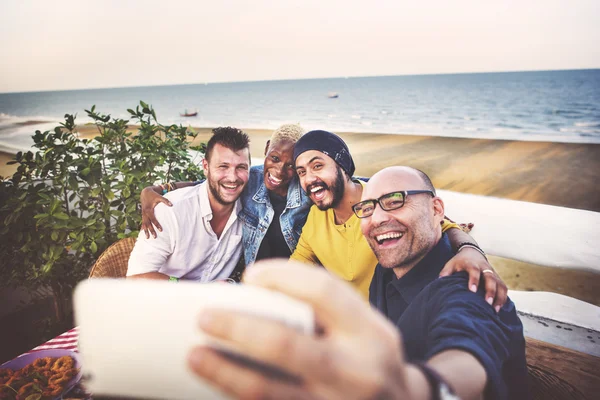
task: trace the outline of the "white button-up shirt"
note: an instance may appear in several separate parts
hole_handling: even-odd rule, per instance
[[[162,227],[162,232],[157,231],[157,238],[147,238],[141,230],[129,259],[127,276],[151,272],[157,272],[174,277],[206,282],[229,277],[240,258],[242,250],[242,224],[236,215],[242,210],[239,198],[235,203],[234,208],[219,239],[210,224],[213,215],[208,196],[208,182],[199,185],[176,190],[165,195],[174,206],[170,207],[161,203],[156,206],[155,214]]]

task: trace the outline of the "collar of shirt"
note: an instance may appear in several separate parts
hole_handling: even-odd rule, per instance
[[[450,243],[446,234],[443,234],[437,245],[414,267],[405,275],[401,279],[396,279],[393,269],[389,268],[384,269],[383,283],[384,283],[385,292],[393,288],[399,293],[408,306],[412,301],[429,283],[438,278],[440,272],[443,268],[445,264],[453,255]],[[379,269],[383,267],[378,265]]]
[[[202,218],[207,221],[211,220],[213,215],[212,210],[209,199],[208,190],[209,190],[208,183],[208,179],[201,184],[199,189],[200,193],[200,209]],[[231,220],[231,216],[237,217],[238,214],[241,210],[241,202],[239,198],[235,201],[233,210],[229,220]]]
[[[341,233],[345,233],[348,229],[349,230],[353,231],[352,228],[357,229],[355,228],[360,227],[360,222],[357,216],[353,213],[348,220],[341,224],[337,224],[335,221],[335,213],[333,209],[334,208],[330,208],[325,211],[327,216],[328,222],[331,226],[335,227],[336,230]]]

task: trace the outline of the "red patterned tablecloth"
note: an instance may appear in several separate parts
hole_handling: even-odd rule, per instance
[[[60,349],[75,351],[78,352],[78,326],[40,345],[23,354],[28,354],[39,350]]]

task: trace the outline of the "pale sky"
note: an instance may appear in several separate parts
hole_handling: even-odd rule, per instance
[[[0,8],[0,92],[7,92],[261,80],[330,77],[560,69],[600,68],[600,1],[596,0],[456,0],[394,0],[388,1],[366,0],[302,0],[298,1],[228,0],[195,1],[167,0],[156,1],[108,0],[1,0]]]

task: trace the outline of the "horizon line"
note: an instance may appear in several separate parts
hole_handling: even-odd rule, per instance
[[[311,80],[338,79],[351,79],[387,77],[414,76],[454,75],[497,74],[508,73],[531,72],[548,72],[571,71],[583,71],[600,70],[600,66],[595,68],[580,68],[558,69],[524,70],[488,71],[430,73],[414,74],[415,73],[389,75],[389,74],[380,75],[330,76],[302,78],[268,79],[229,81],[212,81],[188,83],[162,84],[145,85],[123,86],[94,87],[82,88],[58,89],[38,90],[34,90],[10,92],[0,92],[0,95],[9,94],[39,93],[54,92],[64,92],[90,90],[102,90],[125,89],[175,86],[227,84],[243,83],[277,82]]]

